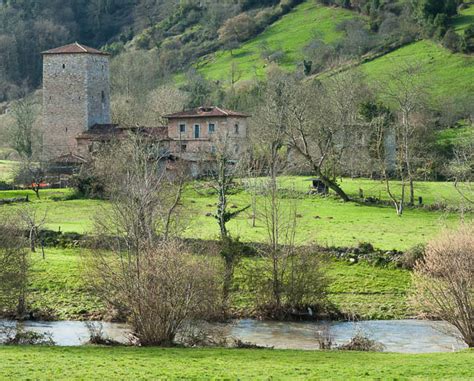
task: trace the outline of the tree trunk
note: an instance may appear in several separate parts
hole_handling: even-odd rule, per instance
[[[332,180],[328,177],[322,174],[320,168],[315,165],[313,165],[314,171],[315,169],[316,174],[327,187],[331,189],[345,202],[351,201],[349,197],[336,182]]]

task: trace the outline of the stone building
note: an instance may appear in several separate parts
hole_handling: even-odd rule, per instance
[[[109,68],[109,55],[101,51],[76,43],[43,52],[43,150],[47,159],[54,159],[61,156],[72,154],[77,154],[77,136],[95,125],[106,125],[111,123],[110,105]]]
[[[140,133],[157,140],[166,152],[162,156],[168,157],[170,162],[181,160],[188,163],[193,175],[198,175],[208,168],[219,145],[225,136],[227,153],[231,160],[237,160],[242,153],[247,135],[247,115],[217,107],[203,107],[166,115],[168,122],[167,126],[144,127],[140,126],[120,126],[111,123],[109,73],[109,55],[96,49],[75,43],[43,52],[43,148],[45,159],[53,163],[60,168],[66,168],[86,162],[100,146],[113,140],[125,138],[129,133]]]

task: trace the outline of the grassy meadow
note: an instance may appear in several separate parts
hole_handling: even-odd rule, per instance
[[[311,183],[306,176],[288,176],[279,178],[285,203],[296,203],[298,215],[297,243],[302,244],[316,242],[323,245],[336,246],[353,246],[361,242],[369,242],[378,248],[403,250],[429,239],[446,226],[452,227],[459,223],[460,215],[454,211],[435,211],[424,208],[407,209],[402,217],[398,217],[392,207],[368,205],[354,202],[344,203],[332,197],[323,197],[306,194]],[[363,262],[351,265],[344,261],[330,260],[325,271],[331,281],[328,299],[338,310],[346,314],[356,314],[367,319],[391,319],[412,317],[415,313],[410,310],[407,300],[411,279],[410,271],[399,269],[376,267]],[[87,285],[81,275],[81,251],[77,249],[46,248],[46,259],[42,261],[40,253],[33,254],[33,272],[30,284],[32,305],[33,309],[46,312],[57,319],[80,319],[105,316],[106,310],[99,300],[88,292]],[[41,191],[41,199],[37,200],[32,191],[21,190],[0,192],[0,198],[16,197],[28,194],[31,200],[30,205],[41,213],[46,212],[48,229],[83,233],[93,231],[94,216],[109,205],[105,200],[74,199],[72,189],[50,189]],[[183,237],[199,239],[217,239],[218,227],[216,220],[207,214],[215,212],[216,197],[202,181],[187,187],[183,199],[183,222],[187,221],[182,233]],[[457,207],[463,203],[461,198],[450,183],[418,182],[415,186],[416,196],[421,195],[427,205],[441,205]],[[258,265],[258,259],[248,257],[237,270],[232,302],[234,310],[245,313],[250,310],[253,291],[246,287],[245,270],[248,266]],[[244,241],[265,242],[265,228],[257,219],[257,227],[251,227],[251,210],[247,210],[229,223],[230,233]],[[358,197],[359,189],[363,189],[364,195],[386,199],[383,182],[364,179],[341,179],[341,186],[353,197]],[[240,208],[250,204],[249,182],[243,181],[239,192],[230,196],[229,206]],[[12,211],[24,205],[0,205],[3,210]],[[394,182],[390,184],[396,192],[400,184]],[[472,213],[467,213],[463,218],[472,220]],[[258,211],[262,201],[261,196],[256,206]]]
[[[341,8],[324,7],[311,0],[301,4],[292,11],[270,26],[263,32],[254,38],[242,44],[239,48],[232,51],[219,51],[202,59],[196,66],[203,75],[210,79],[228,80],[231,67],[235,64],[242,80],[264,75],[267,65],[261,57],[262,47],[275,51],[279,50],[285,54],[279,65],[288,70],[294,70],[303,59],[302,48],[317,36],[329,44],[343,35],[335,29],[342,20],[358,17],[355,13]]]
[[[92,347],[61,348],[57,347],[0,347],[0,380],[12,379],[31,380],[37,379],[48,380],[66,379],[71,380],[96,379],[194,379],[279,380],[283,379],[300,380],[324,380],[381,379],[404,380],[408,379],[425,380],[472,380],[474,376],[472,365],[474,354],[471,350],[455,353],[445,353],[410,355],[387,353],[352,352],[243,349],[118,348]]]
[[[335,41],[343,35],[335,29],[341,21],[359,16],[354,12],[340,8],[326,7],[319,5],[314,0],[308,0],[298,6],[291,12],[270,26],[263,32],[231,52],[227,50],[221,50],[205,57],[196,64],[196,68],[208,79],[224,81],[229,80],[232,67],[236,69],[238,79],[243,80],[264,76],[268,65],[261,57],[262,47],[282,51],[285,56],[278,65],[285,70],[294,70],[304,61],[303,48],[313,39],[317,37],[328,43]],[[367,75],[370,82],[377,82],[384,79],[387,73],[392,73],[405,64],[420,65],[419,81],[424,84],[434,106],[438,107],[448,98],[460,100],[474,93],[474,56],[457,53],[452,53],[439,44],[429,40],[422,40],[407,45],[364,64],[357,68]],[[474,19],[474,6],[470,5],[453,19],[453,27],[461,33]],[[180,83],[183,78],[177,78]]]
[[[389,206],[376,206],[353,202],[345,203],[333,197],[312,196],[307,194],[311,183],[306,176],[281,177],[281,185],[288,194],[283,201],[284,205],[295,204],[298,215],[296,240],[298,244],[316,243],[326,246],[353,246],[361,242],[370,242],[377,248],[388,250],[405,250],[417,244],[425,242],[438,233],[443,228],[456,226],[461,218],[458,212],[450,211],[449,207],[459,207],[462,203],[462,199],[451,183],[437,182],[416,182],[415,187],[415,197],[421,196],[425,205],[441,205],[442,209],[433,211],[426,208],[407,208],[402,217],[397,216],[393,208]],[[67,232],[87,233],[93,230],[95,217],[103,207],[107,207],[107,202],[99,200],[73,199],[71,190],[49,189],[41,192],[41,199],[37,200],[32,191],[25,190],[0,192],[0,198],[9,198],[28,194],[32,204],[41,214],[46,213],[47,228]],[[215,212],[217,198],[207,190],[191,185],[186,190],[183,197],[182,235],[187,238],[214,239],[218,238],[218,226],[213,216],[208,214]],[[232,235],[246,242],[264,242],[266,238],[265,228],[258,220],[256,227],[252,227],[251,209],[247,210],[229,222],[229,229]],[[373,196],[388,201],[383,182],[364,179],[341,179],[340,184],[352,197],[358,197],[359,189],[363,190],[365,197]],[[243,186],[241,191],[228,197],[231,209],[241,208],[251,204],[251,194]],[[257,214],[264,200],[259,196],[257,204]],[[18,205],[9,205],[1,207],[7,210],[16,209]],[[399,184],[393,181],[392,186],[395,192],[399,189]],[[473,214],[468,214],[465,218],[471,219]]]
[[[407,301],[411,278],[410,272],[406,270],[377,267],[362,262],[350,265],[344,261],[333,259],[326,264],[325,272],[330,281],[330,287],[328,291],[328,301],[345,314],[356,314],[365,319],[392,319],[412,317],[414,313],[410,310]],[[88,289],[87,282],[82,275],[83,256],[80,249],[46,248],[44,261],[39,252],[32,255],[33,267],[29,286],[31,306],[33,310],[48,313],[53,319],[68,320],[102,318],[108,314],[104,306]],[[249,289],[245,281],[245,271],[250,266],[259,264],[259,258],[246,258],[236,270],[234,289],[231,297],[233,310],[246,315],[251,310],[253,290]]]

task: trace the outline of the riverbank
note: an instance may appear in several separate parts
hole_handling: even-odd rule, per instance
[[[36,379],[40,380],[109,379],[216,379],[265,380],[272,379],[297,380],[320,379],[342,380],[355,379],[448,379],[465,380],[474,379],[474,372],[472,365],[474,358],[474,351],[464,351],[453,353],[410,355],[389,353],[321,351],[226,349],[190,349],[80,347],[63,348],[57,347],[16,347],[0,346],[0,379]]]
[[[330,279],[328,300],[340,313],[349,316],[357,316],[361,319],[370,320],[404,319],[414,317],[415,313],[410,309],[407,301],[411,280],[411,272],[406,270],[374,266],[363,262],[352,264],[346,261],[333,259],[327,264],[327,275]],[[40,253],[32,254],[33,268],[31,276],[29,304],[37,319],[44,320],[109,320],[111,315],[97,297],[92,294],[82,274],[80,249],[46,248],[44,261]],[[251,312],[253,290],[249,289],[240,265],[236,270],[235,283],[231,297],[233,309],[241,317],[251,316]],[[250,258],[245,261],[259,260]]]

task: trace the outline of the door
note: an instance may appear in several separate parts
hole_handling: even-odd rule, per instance
[[[201,125],[197,124],[195,125],[194,126],[194,138],[196,139],[200,138],[200,126]]]

